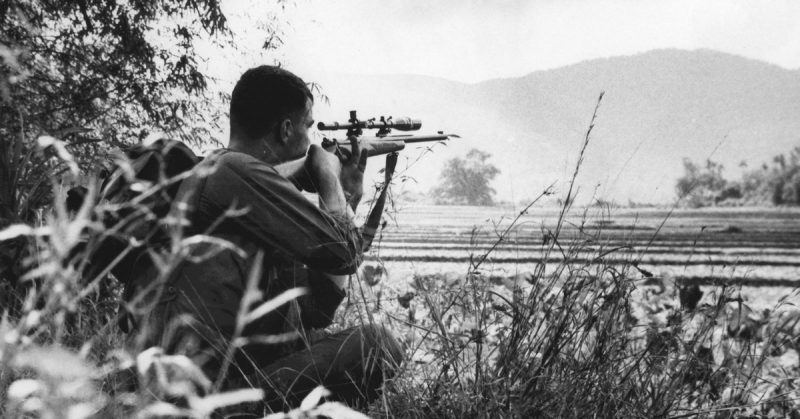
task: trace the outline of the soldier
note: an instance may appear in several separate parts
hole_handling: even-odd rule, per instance
[[[394,374],[403,356],[398,342],[380,326],[366,325],[331,334],[312,332],[330,325],[335,311],[344,298],[347,275],[355,273],[362,259],[362,237],[352,218],[361,196],[367,153],[359,153],[356,141],[347,161],[310,143],[308,134],[313,124],[313,97],[304,81],[279,67],[263,66],[246,71],[233,89],[230,107],[230,136],[228,148],[214,151],[199,165],[214,168],[210,175],[196,174],[183,181],[178,192],[179,202],[185,203],[188,235],[205,234],[231,242],[245,253],[208,244],[193,249],[193,254],[205,253],[205,257],[186,260],[165,279],[154,301],[146,297],[159,276],[155,263],[136,263],[129,307],[135,327],[138,347],[160,346],[173,353],[184,353],[200,363],[212,380],[225,369],[227,388],[259,386],[267,393],[265,404],[275,411],[295,405],[318,384],[332,390],[333,398],[358,406],[375,399],[384,380]],[[236,329],[237,315],[256,254],[264,254],[259,287],[265,301],[297,286],[308,287],[308,293],[246,325],[242,333],[249,343],[236,350],[231,368],[220,368]],[[319,194],[319,206],[309,201],[291,181],[280,174],[276,166],[305,156],[306,181],[300,182],[305,190]],[[283,343],[265,343],[254,336],[282,336]]]

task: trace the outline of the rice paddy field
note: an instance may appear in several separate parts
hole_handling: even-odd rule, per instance
[[[653,275],[650,281],[662,279],[680,284],[697,284],[704,288],[714,285],[727,284],[741,286],[743,294],[753,308],[770,306],[800,285],[800,210],[794,209],[650,209],[574,208],[566,217],[555,249],[543,260],[560,213],[560,208],[534,208],[523,214],[504,238],[499,238],[519,213],[521,208],[416,205],[398,209],[375,242],[369,259],[385,267],[391,285],[398,286],[418,275],[444,274],[463,275],[488,253],[480,268],[481,273],[490,277],[507,278],[533,271],[540,263],[557,264],[566,256],[577,262],[603,261],[606,265],[634,261],[642,271]]]

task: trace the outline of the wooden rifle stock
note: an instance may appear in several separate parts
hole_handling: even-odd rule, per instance
[[[392,135],[381,137],[362,137],[358,139],[360,149],[366,149],[369,157],[397,152],[405,148],[406,143],[443,141],[453,137],[459,138],[456,134],[416,135]],[[285,177],[301,189],[310,191],[310,181],[305,166],[305,157],[274,166],[278,173]],[[338,154],[345,160],[350,154],[350,147],[348,142],[340,142],[324,138],[321,145],[326,151]]]

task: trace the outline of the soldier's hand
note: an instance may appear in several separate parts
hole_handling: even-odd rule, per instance
[[[340,179],[346,199],[351,208],[355,211],[363,195],[363,178],[368,156],[367,150],[361,150],[356,136],[350,136],[349,139],[351,147],[350,153],[345,154],[347,159],[342,162]]]
[[[305,163],[305,170],[308,174],[308,180],[302,185],[303,189],[312,192],[318,192],[321,186],[335,181],[339,177],[342,170],[342,164],[339,158],[332,153],[326,151],[318,145],[312,144],[309,149]]]

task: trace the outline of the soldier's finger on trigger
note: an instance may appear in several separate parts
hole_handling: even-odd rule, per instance
[[[345,152],[339,147],[337,146],[338,147],[334,148],[333,153],[338,157],[340,161],[345,161],[349,160],[349,156],[347,156]]]

